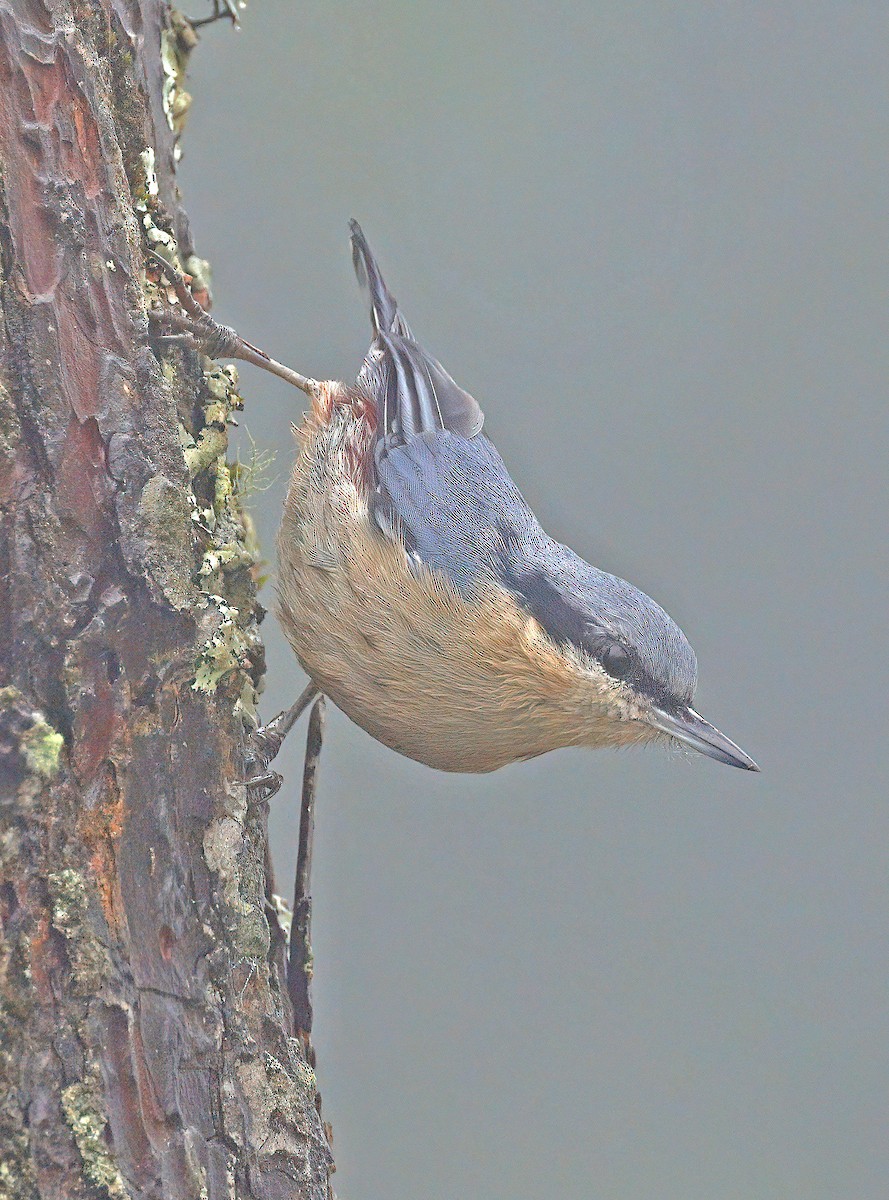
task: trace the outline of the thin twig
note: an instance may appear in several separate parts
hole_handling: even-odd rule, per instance
[[[288,988],[293,1014],[295,1030],[308,1046],[312,1026],[311,979],[312,975],[310,882],[316,785],[319,760],[322,746],[325,714],[325,700],[323,694],[315,701],[309,718],[303,781],[300,828],[288,965]]]

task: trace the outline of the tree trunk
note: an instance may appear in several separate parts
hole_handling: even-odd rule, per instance
[[[175,181],[176,139],[189,100],[181,84],[194,30],[157,0],[0,0],[0,807],[0,1197],[328,1197],[331,1157],[316,1105],[314,1076],[292,1022],[281,972],[282,936],[266,899],[265,811],[247,802],[242,755],[263,666],[254,583],[256,549],[238,500],[238,474],[226,464],[226,421],[239,403],[235,374],[188,350],[157,357],[149,343],[146,306],[159,297],[158,274],[143,267],[146,245],[186,267],[200,298],[206,265],[196,258]]]

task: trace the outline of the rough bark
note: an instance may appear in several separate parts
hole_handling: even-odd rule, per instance
[[[242,782],[244,743],[263,666],[254,583],[256,551],[238,500],[239,475],[226,464],[226,421],[238,403],[236,375],[184,350],[158,357],[150,345],[146,306],[158,284],[142,265],[147,244],[202,279],[175,183],[176,140],[188,99],[181,83],[194,32],[160,0],[0,0],[0,921],[0,1197],[327,1197],[331,1158],[316,1106],[314,1075],[293,1029],[281,969],[281,933],[266,901],[265,812],[250,805]]]

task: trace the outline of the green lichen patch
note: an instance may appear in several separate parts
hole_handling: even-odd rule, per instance
[[[248,724],[256,726],[257,691],[252,675],[254,665],[263,652],[257,627],[252,618],[244,624],[239,610],[226,603],[223,597],[211,593],[207,598],[209,609],[217,618],[215,631],[201,646],[195,666],[195,675],[192,685],[194,690],[210,695],[217,693],[225,684],[227,693],[235,697],[235,710],[243,715]]]
[[[108,1146],[106,1134],[108,1122],[103,1110],[104,1096],[99,1073],[94,1067],[85,1078],[62,1089],[61,1100],[66,1121],[72,1131],[83,1165],[86,1177],[115,1200],[123,1200],[130,1195]]]
[[[22,736],[22,748],[29,770],[45,778],[51,778],[58,772],[60,755],[64,744],[63,736],[43,719],[38,717],[32,726]]]
[[[72,988],[77,995],[93,995],[111,974],[111,961],[107,950],[96,934],[90,911],[89,894],[83,877],[75,870],[68,868],[51,874],[47,878],[51,901],[52,923],[65,937],[67,953],[72,972]]]
[[[199,424],[188,426],[182,424],[179,431],[186,465],[195,490],[205,498],[204,512],[206,523],[212,527],[226,514],[226,506],[233,494],[231,469],[227,462],[228,440],[228,426],[235,423],[234,413],[243,408],[243,400],[238,391],[238,375],[234,366],[222,366],[205,357],[199,401],[201,418]],[[239,523],[239,511],[235,507],[227,515]],[[201,475],[206,477],[202,480],[196,480]]]
[[[42,713],[30,706],[18,689],[11,687],[0,688],[0,721],[4,735],[3,741],[15,741],[29,774],[50,780],[58,772],[64,741],[62,734],[55,730]]]
[[[236,423],[234,414],[243,408],[236,368],[204,357],[197,395],[179,397],[179,437],[189,482],[185,497],[189,520],[183,523],[179,509],[173,515],[180,528],[191,528],[201,557],[190,575],[198,594],[189,598],[177,594],[173,602],[204,610],[200,625],[206,631],[195,655],[193,689],[208,695],[225,694],[248,726],[255,726],[259,684],[264,667],[263,649],[256,625],[259,611],[255,595],[260,557],[254,526],[244,511],[240,489],[246,473],[241,465],[228,463],[228,427]],[[185,264],[199,293],[209,289],[209,269],[205,262],[191,255]],[[182,394],[178,376],[181,351],[163,359],[163,370],[170,388]],[[141,209],[147,233],[156,226],[148,169]],[[164,517],[163,503],[171,499],[167,489],[154,489],[142,500]],[[145,283],[148,300],[172,303],[175,297],[157,294],[163,291],[162,281],[155,283],[153,271]],[[178,249],[167,257],[178,269]],[[163,585],[163,566],[158,564],[158,573]]]
[[[207,598],[219,617],[215,632],[204,642],[198,658],[193,686],[194,690],[212,694],[216,692],[222,682],[230,673],[245,668],[248,645],[244,632],[238,624],[239,611],[228,605],[223,597],[211,594]]]
[[[237,467],[227,463],[228,427],[234,420],[233,414],[243,407],[236,369],[205,359],[201,405],[204,426],[192,434],[180,430],[194,497],[192,518],[203,537],[203,552],[196,583],[203,593],[212,630],[198,651],[193,689],[214,695],[224,683],[235,699],[235,708],[251,726],[256,723],[257,685],[262,663],[262,647],[257,628],[253,570],[260,559],[253,526],[246,518],[239,498]]]
[[[218,479],[220,474],[225,468],[225,457],[228,445],[227,431],[215,425],[209,425],[200,431],[196,438],[183,438],[183,452],[190,479],[194,479],[198,475],[212,467],[214,480]],[[219,507],[214,503],[214,508]]]

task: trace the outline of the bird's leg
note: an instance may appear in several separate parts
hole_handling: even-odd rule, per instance
[[[207,17],[196,19],[187,19],[193,28],[198,28],[224,18],[229,18],[236,29],[240,27],[239,17],[234,0],[213,0],[213,13]]]
[[[314,1065],[314,1054],[310,1038],[312,1023],[311,984],[312,975],[310,878],[314,827],[315,798],[318,768],[323,739],[325,711],[325,699],[323,695],[315,700],[309,719],[303,780],[299,839],[287,971],[287,985],[291,1003],[296,1034],[302,1040],[310,1065]]]
[[[182,344],[191,349],[199,350],[213,358],[234,358],[251,363],[279,377],[313,397],[317,395],[318,383],[271,358],[261,350],[244,339],[233,329],[219,323],[202,308],[191,292],[183,275],[163,258],[152,250],[147,254],[153,264],[170,282],[182,307],[180,311],[172,307],[155,306],[149,312],[149,317],[158,329],[176,331],[171,333],[162,333],[157,340],[162,342]]]
[[[252,798],[268,801],[281,788],[282,778],[277,772],[269,770],[270,765],[277,755],[285,738],[306,708],[319,694],[316,686],[310,683],[290,708],[280,713],[266,725],[259,728],[251,735],[245,757],[246,783]]]

